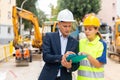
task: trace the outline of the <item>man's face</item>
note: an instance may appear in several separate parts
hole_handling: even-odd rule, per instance
[[[66,37],[69,35],[72,27],[72,22],[60,22],[59,21],[58,26],[63,36]]]

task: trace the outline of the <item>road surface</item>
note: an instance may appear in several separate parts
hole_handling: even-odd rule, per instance
[[[10,62],[1,61],[0,64],[0,80],[38,80],[39,75],[44,64],[44,62],[43,62],[40,54],[37,54],[33,55],[33,62],[28,64],[30,65],[28,66],[21,66],[17,67],[19,66],[16,67],[15,61],[14,58],[10,58],[9,61]],[[119,74],[120,70],[120,64],[115,62],[116,61],[114,61],[110,59],[108,59],[108,63],[105,65],[105,80],[120,80],[120,72]],[[6,79],[3,79],[4,78]]]

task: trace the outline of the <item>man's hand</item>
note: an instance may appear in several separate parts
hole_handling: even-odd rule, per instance
[[[71,51],[67,51],[62,57],[62,61],[61,62],[62,66],[63,66],[67,68],[71,68],[72,66],[72,61],[69,61],[69,63],[66,59],[66,57],[70,54],[75,54],[75,53]]]
[[[68,69],[72,67],[72,61],[66,62],[68,61],[64,61],[62,60],[61,62],[62,66],[66,67]]]
[[[70,54],[75,54],[75,53],[71,51],[68,51],[65,53],[66,57]]]

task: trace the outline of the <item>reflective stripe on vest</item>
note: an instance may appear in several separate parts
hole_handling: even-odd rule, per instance
[[[96,68],[91,64],[90,63],[88,60],[83,60],[80,62],[80,66],[78,70],[86,70],[84,71],[88,70],[86,71],[97,72],[103,72],[104,70],[103,66],[100,68]]]
[[[78,73],[78,75],[87,77],[92,78],[103,78],[104,76],[103,72],[97,72],[85,71],[79,70]]]
[[[104,80],[104,78],[91,78],[82,76],[78,76],[77,79],[78,80]]]
[[[91,64],[90,63],[88,60],[82,60],[80,63],[80,67],[78,69],[78,79],[76,80],[104,80],[104,68],[103,67],[99,68],[96,68]],[[83,78],[85,79],[80,79]]]

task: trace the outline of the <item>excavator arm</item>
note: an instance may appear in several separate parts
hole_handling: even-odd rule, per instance
[[[32,23],[34,26],[34,38],[32,42],[32,46],[38,48],[40,48],[42,44],[42,34],[40,33],[38,19],[37,18],[33,13],[23,9],[19,8],[15,6],[13,6],[13,12],[12,10],[13,14],[12,12],[13,23],[14,35],[15,36],[14,39],[15,44],[19,43],[18,42],[19,36],[18,31],[19,25],[18,18],[20,17],[32,22]]]
[[[13,46],[14,46],[18,43],[19,37],[19,33],[18,32],[19,26],[18,28],[19,25],[17,13],[17,11],[15,7],[13,7],[12,12],[12,17],[13,27],[14,35]]]

